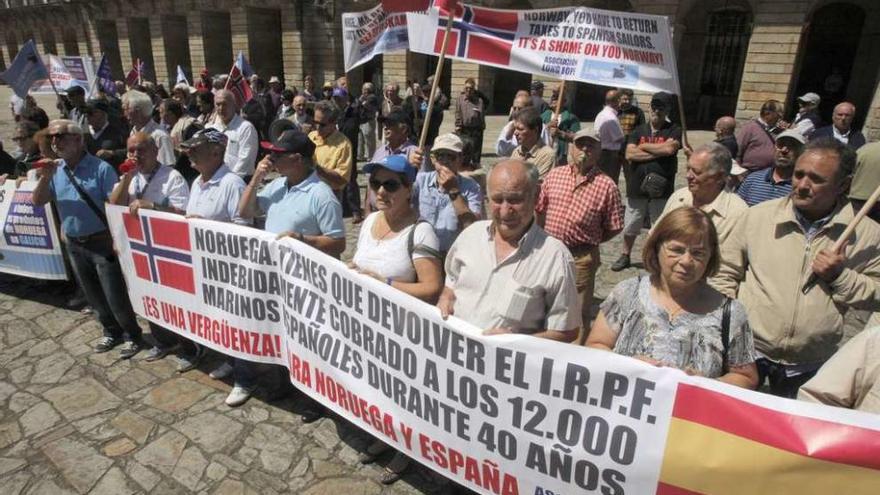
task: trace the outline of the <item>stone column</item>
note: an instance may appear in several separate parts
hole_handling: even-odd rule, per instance
[[[188,41],[192,66],[194,85],[201,70],[206,67],[204,38],[203,35],[203,15],[202,11],[189,11],[186,16],[188,31]]]
[[[238,6],[230,12],[231,35],[232,45],[233,57],[237,57],[239,52],[243,52],[248,61],[250,58],[248,39],[248,21],[247,8],[244,6]]]
[[[736,117],[740,122],[755,117],[764,101],[774,99],[785,102],[792,87],[800,42],[804,29],[804,17],[809,8],[808,1],[759,4],[754,18],[752,33],[746,57],[737,105]]]
[[[122,67],[123,79],[133,66],[132,61],[131,43],[129,37],[128,21],[126,17],[121,16],[116,19],[117,32],[119,45],[119,50]]]
[[[282,52],[282,57],[285,83],[289,86],[294,84],[298,89],[301,85],[305,70],[304,63],[304,53],[302,39],[302,32],[300,28],[304,22],[308,22],[308,20],[301,18],[297,18],[297,12],[295,6],[291,5],[290,6],[281,8]]]
[[[176,74],[172,75],[169,74],[166,60],[165,41],[162,29],[162,16],[157,13],[149,17],[149,28],[153,55],[154,67],[157,82],[168,85],[165,87],[169,89],[173,86],[173,81],[176,77]]]

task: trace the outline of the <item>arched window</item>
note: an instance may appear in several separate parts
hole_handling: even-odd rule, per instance
[[[709,14],[707,24],[707,33],[701,79],[701,94],[717,96],[737,96],[742,70],[749,42],[751,25],[748,13],[740,10],[729,9],[715,11]]]

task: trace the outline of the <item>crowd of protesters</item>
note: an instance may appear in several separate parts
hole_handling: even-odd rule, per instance
[[[786,123],[782,103],[767,100],[756,118],[740,125],[729,115],[717,119],[714,142],[692,149],[684,145],[681,127],[673,121],[674,96],[664,93],[649,95],[646,113],[628,89],[610,89],[592,126],[583,126],[556,90],[547,103],[541,82],[515,94],[508,121],[493,144],[499,160],[489,168],[482,154],[489,100],[470,78],[452,99],[439,90],[429,103],[431,82],[386,85],[381,91],[368,81],[356,97],[343,76],[316,91],[314,78],[305,75],[299,90],[275,77],[249,79],[254,98],[244,103],[223,78],[202,73],[197,86],[176,85],[169,94],[160,85],[119,86],[119,94],[86,99],[83,90],[73,87],[59,103],[60,119],[51,120],[31,97],[14,109],[16,153],[0,153],[3,177],[36,179],[33,202],[54,205],[76,284],[104,331],[94,352],[118,349],[123,359],[137,355],[147,344],[129,301],[103,209],[106,203],[253,226],[283,237],[291,237],[338,259],[346,247],[344,216],[361,225],[350,268],[484,329],[484,335],[516,333],[612,351],[650,363],[784,396],[877,412],[878,332],[866,330],[836,354],[843,338],[843,320],[849,310],[880,312],[880,208],[874,208],[839,251],[831,247],[880,182],[880,143],[870,143],[851,125],[857,108],[845,101],[836,106],[829,125],[821,124],[816,93],[801,95],[795,119]],[[622,251],[609,269],[619,271],[635,268],[635,240],[650,225],[641,255],[643,275],[634,270],[592,311],[600,245],[622,234]],[[175,353],[180,373],[197,367],[207,352],[197,344],[151,322],[147,362]],[[231,375],[234,385],[225,403],[233,408],[247,402],[266,371],[248,361],[228,359],[209,374],[217,380]],[[385,484],[397,480],[409,462],[399,453],[381,478]],[[361,462],[371,462],[389,448],[379,440],[363,453]],[[686,159],[686,188],[674,190],[680,152]],[[454,112],[454,133],[439,134],[444,110]],[[311,402],[302,419],[314,422],[324,411]],[[423,124],[430,114],[425,147],[418,144]],[[368,176],[364,195],[358,184],[359,172]]]

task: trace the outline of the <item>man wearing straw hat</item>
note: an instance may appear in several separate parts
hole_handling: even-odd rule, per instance
[[[794,166],[791,196],[761,203],[750,208],[730,236],[731,248],[725,251],[727,257],[719,272],[719,284],[722,291],[739,299],[747,308],[759,357],[757,361],[761,382],[767,377],[772,394],[794,398],[800,385],[807,381],[836,350],[843,336],[843,318],[850,308],[871,311],[880,311],[880,226],[871,221],[860,221],[845,195],[850,183],[856,154],[840,142],[827,138],[808,143]],[[835,245],[850,223],[855,223],[854,232],[839,249]],[[819,281],[818,285],[805,283],[814,277]]]

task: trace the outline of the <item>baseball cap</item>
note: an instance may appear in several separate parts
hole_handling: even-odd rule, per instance
[[[207,128],[199,131],[191,138],[181,143],[179,148],[186,149],[191,149],[204,144],[219,144],[225,146],[228,140],[227,136],[218,130],[211,128]]]
[[[378,167],[382,167],[394,172],[406,174],[405,175],[408,181],[411,185],[414,181],[418,172],[416,168],[410,165],[404,155],[390,155],[377,162],[373,162],[366,164],[363,168],[364,172],[371,174]]]
[[[66,92],[68,96],[76,94],[78,94],[85,95],[85,89],[79,86],[70,86],[72,87],[68,88]]]
[[[333,89],[332,96],[335,97],[346,97],[348,96],[348,92],[345,88],[339,87],[337,87]]]
[[[544,86],[543,82],[539,81],[533,81],[530,86],[532,90],[539,90],[544,88]]]
[[[97,110],[107,113],[109,112],[109,104],[106,100],[100,99],[92,99],[87,101],[86,106],[86,113],[90,113]]]
[[[333,89],[333,84],[330,82],[325,82],[322,87],[324,89]]]
[[[454,134],[450,133],[448,134],[440,135],[435,139],[431,149],[432,152],[443,150],[452,151],[458,153],[462,153],[464,145],[461,138]]]
[[[593,140],[597,142],[601,142],[597,131],[593,129],[580,129],[575,135],[572,141],[575,142],[582,138],[588,138]]]
[[[667,111],[671,110],[673,105],[673,97],[671,94],[664,92],[658,92],[653,95],[651,101],[651,106],[665,109]]]
[[[821,99],[819,95],[813,92],[808,92],[803,95],[798,97],[797,100],[802,102],[809,103],[814,105],[818,105],[820,103]]]
[[[276,83],[281,83],[280,79],[276,76],[271,76],[269,80],[269,84]]]
[[[801,144],[806,144],[806,140],[804,136],[800,133],[793,129],[789,129],[779,134],[776,138],[776,142],[777,141],[784,138],[789,138],[793,139],[797,141]]]
[[[271,152],[286,153],[296,153],[306,157],[311,157],[314,155],[315,145],[313,141],[304,133],[296,129],[291,129],[283,132],[273,141],[262,141],[260,144],[263,149]]]

